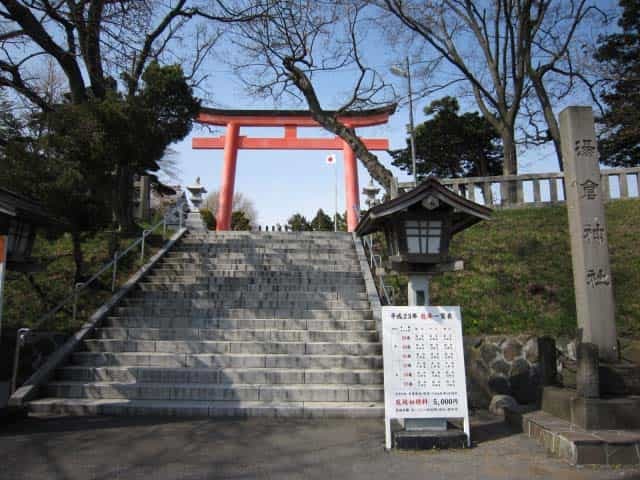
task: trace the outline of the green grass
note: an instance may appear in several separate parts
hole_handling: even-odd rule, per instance
[[[43,315],[69,295],[73,290],[75,266],[72,255],[72,243],[69,235],[65,235],[54,241],[48,240],[42,236],[38,235],[35,242],[32,257],[55,260],[43,263],[47,268],[34,274],[33,278],[41,293],[33,287],[25,274],[11,271],[7,273],[3,303],[3,329],[26,327],[33,327]],[[100,305],[106,301],[111,295],[112,270],[110,268],[79,296],[76,322],[72,322],[72,306],[71,302],[54,317],[44,323],[40,328],[44,330],[70,333],[78,329]],[[84,272],[86,278],[90,277],[110,261],[108,250],[109,242],[109,233],[103,232],[94,235],[83,242]],[[121,285],[137,270],[142,266],[139,246],[118,262],[117,285]],[[159,249],[163,242],[161,228],[155,234],[147,237],[145,249],[145,262]],[[140,235],[120,239],[121,251]]]
[[[561,334],[573,335],[576,327],[575,305],[566,210],[563,206],[496,211],[491,221],[482,222],[455,237],[451,247],[452,258],[464,260],[466,270],[435,277],[431,284],[431,303],[435,305],[462,305],[463,321],[466,334],[516,333]],[[618,328],[620,336],[640,338],[640,199],[613,201],[606,206]],[[36,293],[23,274],[9,273],[5,287],[3,324],[8,327],[31,326],[41,315],[71,292],[74,268],[69,237],[64,237],[54,243],[38,237],[34,250],[34,256],[59,257],[45,271],[35,274],[35,279],[46,295],[46,302]],[[74,325],[70,320],[70,307],[46,325],[47,330],[71,332],[82,324],[95,309],[110,296],[111,271],[101,276],[101,284],[81,297],[78,319]],[[107,249],[108,239],[105,234],[99,234],[84,243],[86,272],[92,274],[108,261]],[[129,254],[119,269],[118,282],[123,283],[140,265],[139,250]],[[396,303],[406,302],[406,278],[391,279],[400,295]],[[162,239],[156,236],[150,240],[154,250],[162,244]],[[123,247],[133,239],[122,239]],[[148,249],[146,259],[151,255],[153,249]]]
[[[574,334],[576,327],[575,303],[566,208],[561,206],[496,211],[491,221],[482,222],[455,237],[451,246],[451,257],[464,260],[465,271],[449,273],[434,278],[431,285],[431,303],[435,305],[462,305],[463,321],[467,334],[518,333]],[[640,337],[640,203],[638,199],[612,201],[606,208],[618,330],[621,336]],[[398,279],[399,287],[406,289],[406,280]]]

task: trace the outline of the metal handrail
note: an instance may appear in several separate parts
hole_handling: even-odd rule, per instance
[[[182,212],[186,202],[183,200],[177,202],[171,209],[164,214],[162,219],[149,229],[143,230],[141,237],[136,239],[121,252],[115,251],[113,259],[106,264],[97,272],[86,281],[76,283],[73,288],[73,292],[65,298],[57,305],[39,318],[34,327],[30,328],[25,327],[18,329],[16,337],[16,346],[11,384],[11,393],[15,392],[17,385],[17,379],[20,356],[20,351],[27,341],[28,336],[35,331],[40,329],[45,322],[51,318],[71,301],[73,301],[72,312],[72,318],[75,323],[77,312],[77,305],[79,294],[83,292],[86,288],[108,270],[112,268],[112,278],[111,291],[114,292],[117,284],[117,271],[118,261],[124,257],[140,244],[141,261],[144,260],[145,241],[147,236],[153,233],[161,226],[163,227],[163,240],[166,236],[168,219],[178,211],[178,216],[179,230],[182,230],[183,220],[183,216]]]
[[[395,294],[393,287],[385,284],[383,275],[377,275],[375,269],[382,268],[383,264],[381,255],[373,253],[373,237],[369,235],[363,238],[365,245],[369,251],[369,262],[374,278],[378,277],[378,289],[386,305],[391,305]]]

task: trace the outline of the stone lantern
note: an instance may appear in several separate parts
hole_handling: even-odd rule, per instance
[[[204,200],[203,196],[207,191],[200,183],[200,177],[197,177],[195,184],[187,187],[191,195],[190,199],[193,206],[196,211],[199,210]]]
[[[5,270],[10,270],[26,272],[38,270],[39,265],[31,259],[31,255],[37,228],[43,225],[57,224],[61,223],[48,215],[40,205],[28,198],[5,189],[0,188],[0,340],[2,333],[2,299]],[[1,397],[0,404],[5,399]]]
[[[28,198],[10,191],[0,188],[0,236],[3,240],[0,255],[6,259],[9,266],[12,270],[26,271],[33,268],[33,263],[31,259],[31,255],[37,227],[59,222],[50,217],[39,204]]]
[[[362,189],[362,194],[367,198],[366,201],[367,206],[370,210],[377,204],[376,197],[380,191],[380,188],[375,187],[372,180],[370,180],[369,184]]]
[[[429,276],[444,272],[462,269],[462,263],[449,257],[449,247],[451,239],[454,235],[480,221],[490,219],[491,209],[461,197],[445,187],[435,177],[430,177],[416,188],[382,204],[376,206],[367,211],[357,226],[356,234],[361,237],[381,230],[384,234],[387,246],[389,269],[409,275],[409,305],[429,305],[428,282]]]

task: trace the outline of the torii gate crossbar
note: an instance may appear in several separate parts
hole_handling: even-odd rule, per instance
[[[226,126],[226,134],[220,137],[197,137],[192,140],[192,149],[205,149],[224,150],[223,162],[217,219],[217,230],[222,231],[231,229],[232,202],[234,190],[237,156],[238,149],[265,150],[343,150],[345,170],[345,181],[348,231],[354,231],[359,221],[359,192],[356,156],[350,146],[339,137],[327,138],[298,138],[297,127],[320,127],[308,111],[264,110],[228,110],[203,108],[196,119],[198,123],[221,126]],[[386,108],[356,112],[344,112],[338,115],[338,120],[350,128],[354,128],[385,124],[395,109],[395,105]],[[252,138],[240,135],[240,127],[284,127],[284,138]],[[363,139],[363,144],[372,151],[388,150],[389,144],[387,139]]]

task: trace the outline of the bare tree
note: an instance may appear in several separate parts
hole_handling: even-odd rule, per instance
[[[47,0],[1,0],[0,13],[0,85],[12,89],[46,111],[53,107],[35,88],[38,78],[33,76],[34,67],[45,58],[53,59],[66,79],[70,100],[81,104],[89,95],[102,98],[113,83],[122,76],[129,94],[135,93],[147,65],[152,61],[182,64],[190,79],[197,83],[196,73],[220,34],[219,24],[223,23],[249,20],[245,12],[229,9],[222,0],[213,2],[181,0],[79,0],[56,1]],[[189,24],[190,30],[186,30],[189,21],[195,18],[208,20],[197,25]]]
[[[253,201],[241,192],[234,192],[232,202],[232,212],[240,211],[244,213],[252,226],[257,225],[258,215]],[[215,190],[208,194],[204,202],[204,207],[212,212],[215,217],[219,204],[219,191]]]
[[[286,97],[305,102],[313,117],[322,127],[343,139],[354,151],[374,179],[387,189],[391,187],[393,175],[366,147],[354,130],[340,120],[340,116],[348,111],[391,105],[392,91],[383,81],[376,71],[366,66],[358,49],[362,33],[360,29],[363,6],[360,2],[346,2],[323,0],[274,0],[253,8],[264,9],[261,15],[256,14],[253,21],[235,25],[233,39],[236,45],[241,48],[241,60],[234,63],[235,68],[252,93],[271,97],[278,101]],[[344,95],[344,100],[338,108],[327,109],[320,98],[315,83],[316,79],[323,74],[344,71],[352,68],[355,72],[352,89]],[[243,9],[254,2],[237,2],[236,8]]]
[[[480,111],[501,134],[504,148],[504,174],[517,174],[516,129],[523,133],[525,142],[543,143],[552,140],[562,169],[559,130],[553,108],[561,100],[575,93],[577,83],[588,86],[593,101],[597,102],[593,81],[579,63],[580,53],[592,32],[581,27],[591,14],[602,13],[595,0],[482,0],[434,0],[430,1],[372,0],[373,4],[391,13],[418,38],[423,40],[432,56],[429,60],[432,74],[438,74],[442,59],[457,72],[457,76],[444,82],[438,79],[426,88],[427,92],[448,87],[463,80],[467,82]]]
[[[528,94],[527,71],[531,39],[539,27],[544,13],[537,2],[532,0],[498,0],[483,2],[468,0],[439,0],[431,1],[373,0],[375,4],[394,15],[404,25],[426,42],[439,58],[445,59],[470,85],[477,105],[483,115],[501,135],[504,151],[504,175],[517,174],[517,164],[515,130],[522,99]]]
[[[541,135],[534,122],[529,122],[534,128],[533,140],[552,141],[558,160],[561,171],[563,166],[559,127],[554,110],[554,105],[576,91],[576,84],[585,87],[595,105],[602,109],[595,89],[600,79],[592,77],[590,70],[583,61],[584,57],[583,52],[590,44],[595,47],[595,39],[590,29],[583,28],[590,19],[601,23],[607,19],[607,14],[592,0],[566,0],[562,2],[555,2],[551,0],[540,0],[539,5],[544,19],[532,40],[528,65],[528,75],[539,104],[541,114],[547,127],[547,131]]]
[[[47,59],[52,66],[49,71],[63,77],[66,101],[79,106],[95,99],[104,101],[110,93],[129,98],[135,96],[142,87],[144,73],[152,62],[163,64],[182,64],[187,79],[196,86],[202,78],[198,73],[203,61],[220,35],[219,25],[223,23],[250,20],[244,12],[230,9],[220,0],[213,2],[197,0],[1,0],[0,5],[0,87],[8,88],[44,112],[54,111],[59,108],[60,100],[40,88],[42,60]],[[128,161],[114,161],[113,180],[113,210],[119,224],[125,230],[133,227],[130,201],[133,172]]]

